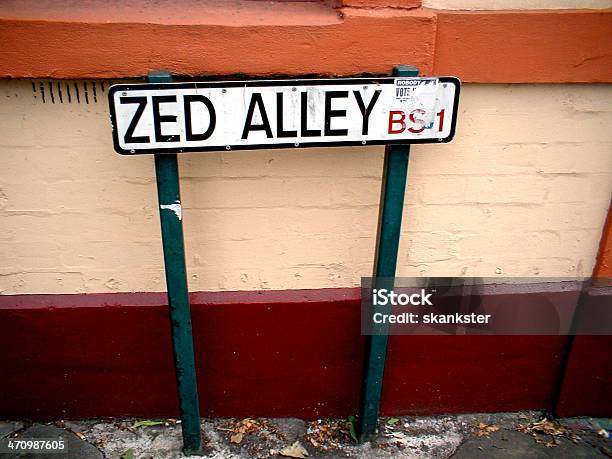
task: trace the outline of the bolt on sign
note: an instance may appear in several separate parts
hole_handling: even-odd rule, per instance
[[[120,154],[161,153],[197,151],[354,145],[375,145],[449,142],[454,137],[460,86],[459,79],[452,77],[384,77],[376,78],[316,79],[135,84],[113,85],[108,92],[115,150]]]

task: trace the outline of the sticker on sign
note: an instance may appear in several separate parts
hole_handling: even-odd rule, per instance
[[[447,142],[452,139],[455,131],[460,82],[455,77],[418,78],[383,77],[377,78],[318,79],[137,84],[121,84],[110,87],[109,100],[115,150],[121,154],[160,153],[198,151],[327,146],[429,143]]]

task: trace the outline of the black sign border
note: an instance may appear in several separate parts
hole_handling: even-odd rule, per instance
[[[449,135],[444,138],[400,140],[362,141],[305,142],[297,144],[293,142],[274,144],[239,145],[222,146],[138,149],[127,150],[120,147],[116,122],[116,114],[113,95],[119,91],[151,90],[172,88],[183,89],[192,89],[218,87],[251,87],[284,86],[331,85],[356,84],[393,84],[397,78],[408,79],[421,79],[430,77],[401,77],[314,79],[277,80],[211,81],[194,82],[119,84],[110,87],[108,93],[114,148],[117,153],[124,155],[155,154],[192,152],[225,151],[255,150],[264,149],[293,149],[319,147],[359,146],[382,145],[404,145],[434,143],[448,143],[454,138],[456,127],[461,82],[457,77],[437,77],[441,83],[450,83],[455,85],[455,94],[453,104],[453,115],[451,121],[451,129]]]

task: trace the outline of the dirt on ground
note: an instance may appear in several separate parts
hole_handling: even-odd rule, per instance
[[[322,419],[310,421],[291,418],[259,418],[203,420],[201,424],[203,446],[201,454],[193,457],[228,459],[233,458],[342,458],[492,458],[591,458],[612,457],[610,442],[610,420],[585,418],[552,419],[539,412],[523,412],[426,417],[402,417],[380,418],[379,432],[369,443],[357,444],[354,419]],[[66,452],[53,454],[52,458],[105,459],[170,459],[185,457],[182,452],[181,425],[177,419],[123,419],[119,420],[56,421],[51,423],[0,422],[0,436],[4,440],[60,437],[66,440]],[[48,453],[9,453],[0,457],[41,458],[49,458]]]

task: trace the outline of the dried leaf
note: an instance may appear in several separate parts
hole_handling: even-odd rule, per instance
[[[356,431],[356,417],[354,416],[349,416],[347,419],[349,423],[349,430],[351,438],[356,442],[358,442]]]
[[[299,441],[295,441],[292,445],[285,447],[279,451],[279,454],[283,456],[302,459],[309,455],[306,449],[301,445]]]
[[[242,442],[244,434],[241,432],[237,433],[236,433],[230,437],[230,442],[232,443],[239,444]]]
[[[482,436],[488,437],[490,433],[496,432],[500,430],[499,426],[493,425],[488,425],[482,422],[478,423],[479,432],[476,434],[480,437],[484,437]]]
[[[245,418],[245,419],[231,423],[230,430],[234,432],[239,433],[247,434],[256,432],[262,425],[262,422],[257,421],[250,418]]]
[[[534,431],[543,433],[555,436],[562,435],[565,433],[566,429],[559,425],[547,419],[543,419],[543,420],[536,422],[531,425],[531,430]]]
[[[164,424],[164,422],[163,421],[143,420],[139,420],[141,421],[137,421],[132,424],[131,428],[136,429],[134,428],[144,427],[155,426]]]
[[[533,422],[527,425],[518,424],[517,430],[531,435],[536,443],[545,445],[547,447],[552,448],[559,444],[557,437],[564,437],[573,442],[577,442],[577,437],[575,433],[555,421],[545,418],[535,422]],[[551,441],[540,437],[543,435],[548,435],[553,438]]]
[[[351,431],[352,417],[346,420],[319,420],[311,422],[307,427],[306,440],[313,444],[317,444],[319,448],[323,449],[334,448],[341,444],[348,442],[353,441],[356,436],[355,429],[352,436]]]

